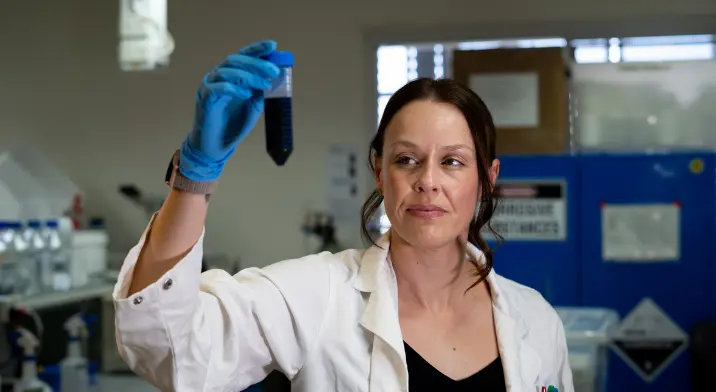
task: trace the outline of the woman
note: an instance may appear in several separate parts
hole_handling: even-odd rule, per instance
[[[481,100],[468,89],[452,81],[417,80],[406,85],[390,99],[371,147],[377,190],[363,208],[364,222],[382,201],[393,228],[368,251],[349,250],[336,254],[323,253],[277,263],[262,269],[249,268],[232,277],[219,269],[200,274],[204,223],[209,198],[227,159],[256,123],[263,106],[262,92],[279,71],[264,58],[276,49],[275,42],[264,41],[240,50],[207,75],[197,95],[196,123],[169,169],[170,195],[135,248],[128,254],[115,290],[117,339],[121,354],[133,370],[164,391],[239,391],[262,380],[271,370],[278,369],[291,379],[294,391],[488,391],[532,392],[550,388],[573,392],[564,332],[559,316],[538,293],[492,272],[493,254],[479,234],[494,211],[493,187],[500,169],[495,155],[495,131],[491,116]]]

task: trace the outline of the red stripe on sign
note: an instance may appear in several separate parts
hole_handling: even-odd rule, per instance
[[[508,187],[502,187],[498,188],[498,195],[502,197],[533,197],[537,194],[537,190],[532,187],[515,187],[512,186]]]

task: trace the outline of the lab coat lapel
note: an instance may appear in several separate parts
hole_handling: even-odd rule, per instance
[[[371,361],[370,392],[379,392],[407,391],[408,377],[403,340],[399,320],[397,296],[397,285],[394,271],[388,259],[389,239],[389,232],[367,251],[362,258],[360,270],[354,281],[354,287],[369,296],[360,324],[374,334]],[[531,392],[535,390],[541,366],[540,355],[527,343],[528,326],[512,304],[508,294],[502,290],[499,277],[493,270],[486,278],[492,294],[493,312],[500,354],[504,369],[507,392]],[[468,244],[467,255],[475,260],[485,260],[482,254],[474,245]]]
[[[370,392],[384,392],[407,391],[407,368],[402,335],[399,320],[397,297],[397,284],[392,266],[388,260],[389,234],[386,234],[377,244],[366,251],[362,259],[360,271],[354,282],[354,287],[369,296],[361,321],[361,325],[374,334],[371,359],[370,386]]]
[[[499,351],[503,366],[507,392],[531,392],[535,390],[541,366],[541,360],[538,353],[530,346],[526,339],[528,332],[528,327],[525,321],[514,310],[504,292],[499,288],[499,277],[492,271],[487,280],[492,292],[493,314],[497,335]]]

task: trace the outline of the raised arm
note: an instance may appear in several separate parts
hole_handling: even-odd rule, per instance
[[[203,230],[209,194],[215,186],[226,162],[234,152],[237,146],[252,130],[261,114],[264,104],[263,91],[271,86],[271,79],[278,76],[279,69],[270,62],[261,59],[275,50],[275,43],[266,41],[252,45],[229,57],[221,64],[206,75],[196,95],[196,109],[194,125],[178,153],[176,161],[179,170],[177,174],[185,180],[181,190],[173,189],[155,219],[145,245],[140,254],[129,290],[129,294],[136,293],[154,282],[184,257],[198,240]]]
[[[197,242],[202,234],[206,217],[208,200],[205,196],[172,189],[167,199],[153,221],[144,246],[139,255],[128,290],[127,295],[135,294],[155,282],[187,255]]]
[[[316,255],[297,261],[285,261],[263,269],[247,269],[234,276],[218,270],[201,274],[204,223],[209,199],[203,192],[218,179],[226,161],[239,143],[255,125],[263,108],[263,91],[278,74],[278,68],[261,58],[275,50],[275,42],[261,42],[230,56],[206,76],[198,92],[195,125],[176,156],[180,175],[189,180],[171,192],[165,203],[153,219],[137,246],[130,251],[123,265],[114,293],[116,313],[116,337],[120,353],[131,369],[163,391],[195,392],[202,391],[239,391],[261,380],[274,369],[279,369],[291,378],[301,369],[318,336],[328,298],[329,266]]]

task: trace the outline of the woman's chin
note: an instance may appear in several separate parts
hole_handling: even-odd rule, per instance
[[[439,227],[412,227],[405,230],[398,230],[403,241],[409,244],[413,247],[423,250],[434,250],[442,248],[449,244],[454,243],[459,236],[444,228],[440,229]]]

